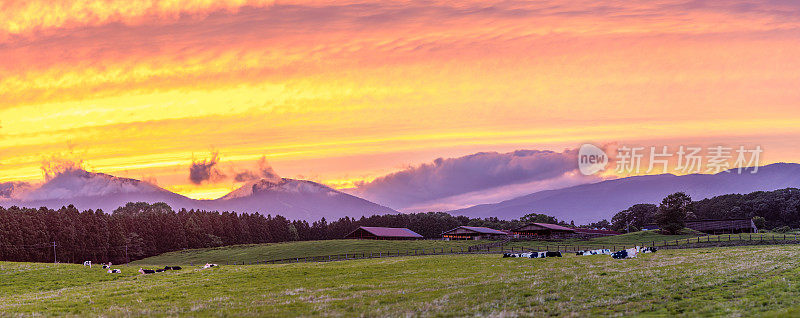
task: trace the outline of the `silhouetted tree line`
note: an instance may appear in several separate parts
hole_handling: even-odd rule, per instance
[[[692,201],[686,215],[686,220],[701,219],[750,218],[758,223],[758,228],[775,229],[800,228],[800,189],[791,188],[772,191],[759,191],[746,194],[733,194],[723,195],[697,201]],[[618,231],[628,232],[637,231],[647,224],[659,223],[659,206],[652,204],[636,204],[625,210],[619,212],[611,219],[611,228]]]
[[[210,211],[184,210],[175,211],[165,203],[150,204],[139,202],[127,204],[108,214],[100,210],[79,211],[72,205],[55,210],[46,208],[32,209],[13,206],[9,208],[0,207],[0,260],[50,262],[54,260],[53,242],[55,242],[55,257],[59,262],[78,263],[85,261],[122,263],[167,252],[185,249],[213,247],[238,244],[251,244],[307,240],[340,239],[359,226],[406,227],[429,238],[440,237],[441,233],[461,225],[482,226],[500,229],[509,229],[523,225],[520,221],[506,221],[495,218],[478,219],[438,212],[386,215],[377,215],[356,219],[345,217],[329,223],[324,219],[314,222],[288,220],[282,216]],[[526,219],[539,221],[546,216],[531,214]],[[553,218],[554,223],[563,223]]]

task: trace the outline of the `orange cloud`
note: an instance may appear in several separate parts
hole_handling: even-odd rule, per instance
[[[232,169],[246,167],[266,152],[282,176],[311,175],[345,186],[355,179],[369,180],[405,164],[426,162],[439,156],[459,156],[479,151],[509,151],[520,148],[561,150],[586,141],[708,139],[703,142],[762,139],[766,148],[781,148],[774,160],[795,159],[797,152],[785,138],[798,135],[798,84],[800,26],[793,17],[800,9],[790,3],[770,1],[744,9],[734,1],[703,3],[664,0],[611,3],[543,1],[538,2],[358,1],[127,1],[16,1],[0,3],[0,181],[40,179],[39,165],[42,154],[59,153],[70,143],[85,151],[84,159],[99,171],[158,178],[160,184],[189,192],[217,193],[234,185],[187,185],[186,170],[192,154],[216,146]]]

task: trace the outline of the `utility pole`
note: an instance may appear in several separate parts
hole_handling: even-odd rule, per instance
[[[126,259],[126,263],[129,263],[130,262],[128,256],[128,247],[126,243],[125,248],[125,253]]]
[[[57,264],[56,245],[57,246],[55,241],[52,242],[54,257],[54,264]]]

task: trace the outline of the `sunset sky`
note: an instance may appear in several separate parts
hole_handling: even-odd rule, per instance
[[[761,163],[798,162],[800,144],[800,2],[786,0],[750,1],[487,1],[117,1],[10,0],[0,2],[0,181],[43,182],[42,164],[49,160],[79,160],[87,170],[146,180],[193,198],[218,198],[241,184],[233,177],[245,170],[256,170],[263,156],[279,176],[313,180],[346,189],[405,168],[480,152],[510,152],[518,149],[564,151],[585,143],[646,145],[760,145],[764,150]],[[189,178],[192,161],[210,160],[218,152],[217,177],[195,184]]]

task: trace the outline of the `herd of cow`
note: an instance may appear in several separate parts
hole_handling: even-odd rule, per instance
[[[151,274],[158,273],[166,271],[173,270],[177,271],[183,269],[179,266],[166,266],[165,268],[161,269],[153,269],[155,270],[139,268],[139,273],[141,274]]]
[[[610,249],[602,249],[579,251],[575,254],[579,256],[596,255],[611,255],[612,258],[617,259],[635,258],[638,253],[655,253],[658,249],[654,247],[641,247],[637,246],[632,248],[618,251],[612,253]],[[503,258],[513,257],[528,258],[562,257],[561,252],[529,252],[525,253],[504,253]]]
[[[111,269],[112,263],[110,262],[106,263],[101,263],[103,269],[106,269],[108,274],[117,274],[122,273],[120,269]],[[83,265],[91,268],[93,264],[92,263],[91,261],[84,261]]]
[[[154,269],[146,269],[140,268],[139,271],[140,274],[151,274],[163,272],[168,271],[173,271],[182,270],[182,267],[178,266],[165,266],[164,268]],[[112,274],[122,274],[120,269],[111,269],[112,263],[110,262],[107,263],[101,263],[103,269],[107,269],[107,273]],[[210,263],[206,263],[202,268],[205,269],[214,267],[218,267],[220,265]],[[91,268],[93,264],[91,261],[84,261],[83,265]]]

